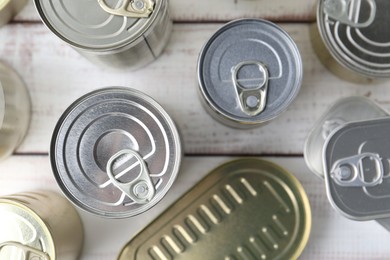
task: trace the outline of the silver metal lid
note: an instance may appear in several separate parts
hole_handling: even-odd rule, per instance
[[[126,0],[122,1],[116,0],[90,0],[86,1],[74,0],[34,0],[37,9],[43,21],[49,29],[62,39],[72,45],[84,49],[97,51],[99,50],[104,51],[117,49],[130,44],[134,42],[138,39],[143,39],[142,37],[154,22],[158,13],[166,0]]]
[[[127,88],[108,88],[92,92],[75,101],[65,112],[60,119],[54,131],[51,146],[51,161],[54,174],[61,188],[68,198],[78,206],[92,213],[106,217],[119,218],[134,216],[147,210],[159,202],[171,187],[178,173],[182,155],[180,140],[178,132],[172,120],[158,103],[143,93]]]
[[[264,20],[244,19],[230,22],[217,31],[206,44],[200,54],[198,64],[198,77],[201,92],[208,106],[221,117],[237,123],[246,124],[258,124],[273,119],[282,112],[286,110],[298,93],[302,79],[302,61],[296,45],[287,33],[275,24]]]
[[[390,17],[388,11],[390,8],[390,1],[386,0],[320,0],[317,11],[317,21],[319,28],[320,34],[331,54],[337,61],[346,67],[356,72],[369,77],[390,77],[390,35],[388,31],[388,25],[390,21]]]
[[[386,118],[361,122],[348,123],[334,132],[325,145],[324,150],[324,168],[327,193],[332,205],[344,215],[350,218],[358,220],[369,220],[390,217],[390,139],[389,135],[390,131],[390,118]]]

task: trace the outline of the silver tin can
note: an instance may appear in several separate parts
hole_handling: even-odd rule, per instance
[[[361,221],[368,220],[376,220],[390,231],[390,152],[389,148],[390,142],[389,134],[390,130],[390,118],[379,119],[359,122],[355,122],[346,124],[333,133],[325,143],[323,160],[324,166],[325,180],[328,197],[333,207],[347,217],[352,219]]]
[[[372,78],[390,78],[390,36],[388,26],[390,18],[388,11],[390,8],[390,1],[386,0],[319,0],[317,10],[317,22],[319,33],[327,50],[330,54],[341,66],[334,66],[335,62],[331,62],[327,61],[325,65],[333,71],[335,71],[333,67],[339,68],[336,74],[352,74],[350,79],[357,75]]]
[[[169,16],[167,0],[138,0],[132,1],[128,0],[122,1],[116,0],[112,1],[102,0],[85,1],[75,0],[68,1],[60,0],[33,0],[42,20],[49,29],[61,39],[69,44],[95,64],[117,68],[124,68],[137,69],[156,59],[162,52],[168,41],[172,28],[172,23]]]
[[[275,24],[264,20],[243,19],[230,22],[218,30],[205,45],[200,53],[197,70],[199,86],[201,97],[206,109],[217,120],[229,126],[241,128],[247,128],[257,126],[273,119],[287,109],[299,92],[302,80],[302,62],[300,54],[296,45],[287,33]]]
[[[28,129],[31,113],[31,105],[28,91],[23,81],[15,71],[6,65],[0,62],[0,160],[8,157],[23,140]]]
[[[27,2],[27,0],[0,0],[0,26],[2,26],[6,24],[23,8]]]
[[[25,260],[25,259],[34,260],[71,260],[78,259],[83,243],[83,229],[81,220],[77,212],[71,204],[64,198],[56,193],[48,191],[38,191],[21,193],[8,196],[0,197],[0,259]]]
[[[318,176],[322,178],[324,177],[322,158],[323,156],[322,151],[327,138],[331,135],[334,130],[343,125],[350,122],[367,120],[385,117],[388,116],[388,112],[386,111],[377,104],[365,97],[354,96],[340,99],[333,104],[316,122],[306,139],[304,147],[304,158],[309,169]]]
[[[51,144],[50,155],[53,172],[58,183],[65,195],[75,204],[86,211],[109,218],[124,218],[143,213],[158,203],[170,189],[178,173],[182,155],[181,144],[179,134],[171,118],[158,103],[148,96],[133,89],[116,87],[97,90],[87,94],[74,102],[64,113],[60,119],[54,131]]]

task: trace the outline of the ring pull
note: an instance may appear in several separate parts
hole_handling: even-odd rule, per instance
[[[151,0],[123,0],[123,1],[120,7],[116,8],[112,8],[107,5],[106,0],[97,0],[102,9],[108,13],[115,15],[128,17],[135,18],[146,18],[150,16],[154,9],[154,2]]]
[[[33,260],[31,259],[38,260],[50,260],[50,256],[46,253],[39,250],[20,243],[19,242],[9,241],[0,244],[0,253],[4,248],[9,247],[14,247],[19,249],[23,251],[24,255],[24,260]]]
[[[341,159],[336,161],[333,166],[331,170],[331,176],[336,183],[340,186],[347,187],[372,187],[382,183],[384,174],[383,167],[380,156],[378,154],[370,153],[364,153]],[[364,177],[364,170],[363,159],[368,159],[375,164],[375,175],[370,181],[366,181]]]
[[[262,112],[266,105],[266,101],[268,88],[269,78],[269,73],[267,67],[263,63],[256,61],[245,61],[238,64],[232,68],[232,77],[233,83],[235,87],[241,109],[243,112],[250,116],[255,116]],[[246,66],[249,65],[256,65],[259,69],[259,70],[263,75],[263,82],[255,88],[246,88],[241,85],[238,81],[238,73],[242,67]]]
[[[149,172],[146,164],[142,157],[135,151],[127,149],[120,151],[114,155],[110,158],[107,164],[107,174],[111,182],[127,196],[131,199],[138,204],[145,204],[151,201],[155,194],[155,188],[149,175]],[[129,155],[135,158],[139,163],[141,169],[139,175],[132,181],[127,183],[123,183],[118,181],[113,174],[113,165],[116,161],[121,159],[124,155]]]
[[[348,25],[355,28],[362,28],[367,27],[374,21],[376,13],[376,5],[375,0],[366,0],[370,6],[370,15],[366,21],[361,23],[352,21],[348,13],[353,0],[326,0],[324,3],[324,10],[325,14],[336,21],[340,22],[340,23]],[[359,11],[359,8],[355,8],[354,12]],[[352,17],[357,16],[353,14]]]

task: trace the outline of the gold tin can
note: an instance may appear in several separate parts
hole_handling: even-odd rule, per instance
[[[192,189],[136,236],[124,247],[118,258],[119,260],[132,259],[151,259],[155,260],[170,259],[184,259],[188,260],[197,259],[296,259],[302,252],[308,240],[311,226],[311,212],[308,199],[302,186],[294,176],[276,164],[267,161],[255,159],[240,159],[225,164],[215,169]]]
[[[73,260],[78,258],[81,250],[83,239],[83,229],[81,220],[77,212],[71,204],[64,198],[56,193],[47,191],[38,191],[36,192],[29,192],[0,197],[0,259],[25,260],[52,260],[56,259],[63,260]]]
[[[27,0],[0,0],[0,26],[2,26],[9,22],[25,5],[27,2]]]

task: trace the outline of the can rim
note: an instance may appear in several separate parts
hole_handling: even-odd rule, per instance
[[[150,96],[138,90],[126,87],[112,86],[98,89],[87,93],[75,100],[63,113],[59,119],[53,131],[50,146],[49,154],[52,171],[57,183],[65,197],[73,204],[84,211],[90,213],[103,217],[116,219],[132,217],[146,212],[159,203],[166,195],[176,179],[179,172],[182,160],[183,151],[182,151],[180,135],[173,120],[161,105]],[[156,199],[148,204],[151,204],[144,211],[128,212],[123,213],[119,212],[113,213],[95,209],[86,205],[80,201],[65,187],[57,167],[55,152],[56,148],[58,134],[62,126],[63,122],[65,122],[68,115],[81,103],[88,98],[106,91],[122,91],[134,94],[148,102],[159,111],[166,121],[167,125],[168,125],[174,140],[174,146],[177,152],[176,154],[174,166],[172,170],[172,176],[166,186],[169,187],[167,191],[159,196],[156,196]]]
[[[215,112],[217,116],[223,120],[227,120],[231,123],[241,125],[254,126],[271,121],[287,110],[289,106],[294,101],[298,94],[302,84],[303,74],[303,68],[302,59],[298,48],[296,44],[290,35],[281,27],[276,24],[266,20],[262,19],[246,18],[238,19],[229,22],[220,27],[217,31],[212,34],[211,36],[202,47],[198,56],[197,66],[197,70],[198,88],[200,91],[202,97],[206,104],[211,110]],[[216,104],[213,101],[210,97],[207,91],[204,83],[204,79],[202,75],[203,63],[206,54],[209,47],[220,34],[231,27],[233,25],[244,22],[252,22],[252,21],[266,24],[275,28],[282,33],[291,46],[290,48],[295,55],[299,64],[296,68],[298,76],[296,80],[297,84],[293,94],[289,99],[285,106],[276,114],[270,116],[266,118],[254,120],[247,120],[243,117],[238,118],[224,111]]]
[[[69,45],[77,49],[88,52],[98,52],[104,53],[109,52],[116,52],[122,49],[127,49],[138,43],[143,40],[143,37],[148,35],[152,29],[159,17],[161,12],[164,11],[164,5],[166,5],[165,9],[168,10],[167,6],[168,4],[167,0],[156,0],[162,4],[157,5],[153,13],[148,19],[148,21],[144,27],[136,34],[129,37],[120,44],[116,43],[112,43],[107,46],[101,47],[92,47],[79,44],[74,41],[70,40],[58,31],[54,27],[49,21],[42,8],[40,3],[44,0],[33,0],[35,8],[41,20],[46,27],[53,33],[58,37]],[[157,14],[153,16],[154,12]]]

